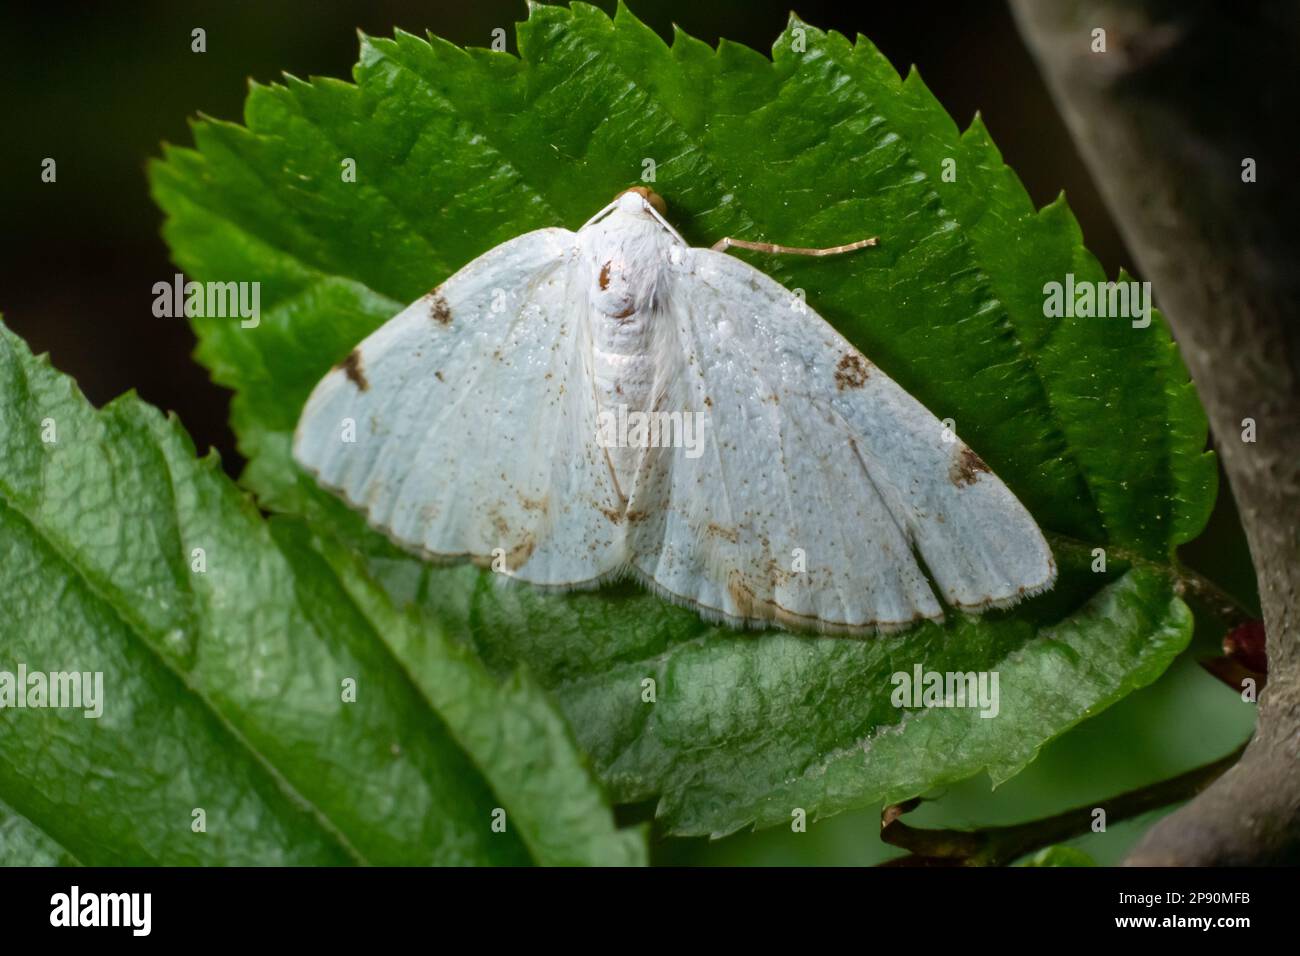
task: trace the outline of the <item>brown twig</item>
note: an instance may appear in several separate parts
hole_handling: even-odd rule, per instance
[[[1216,583],[1190,568],[1178,567],[1176,587],[1182,595],[1192,597],[1203,607],[1211,613],[1229,630],[1247,622],[1255,617],[1245,605]]]
[[[1121,547],[1106,546],[1107,558],[1129,566],[1142,566],[1169,578],[1178,594],[1192,600],[1229,630],[1256,617],[1245,604],[1222,587],[1197,571],[1179,563],[1173,564],[1155,561]],[[1046,535],[1054,550],[1076,553],[1083,561],[1090,557],[1095,544],[1055,532],[1048,532]]]
[[[1236,763],[1245,748],[1244,744],[1227,756],[1169,779],[1124,793],[1111,799],[1074,808],[1052,816],[1020,824],[972,831],[923,829],[906,825],[899,817],[919,801],[888,807],[882,814],[881,839],[885,842],[909,850],[911,855],[888,861],[883,866],[999,866],[1008,864],[1032,851],[1090,832],[1097,807],[1105,810],[1107,824],[1123,821],[1165,806],[1191,799]]]

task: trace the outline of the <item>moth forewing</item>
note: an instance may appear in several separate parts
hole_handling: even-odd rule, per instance
[[[580,585],[607,572],[619,533],[596,509],[618,503],[602,459],[595,462],[585,437],[595,427],[588,368],[583,359],[586,330],[570,271],[576,246],[573,232],[549,228],[517,237],[476,259],[361,342],[349,360],[326,376],[308,401],[297,431],[295,459],[399,544],[429,559],[468,559],[487,567],[495,563],[521,579],[552,586]],[[342,420],[356,422],[356,441],[339,440]],[[366,378],[364,389],[347,373],[353,366]]]

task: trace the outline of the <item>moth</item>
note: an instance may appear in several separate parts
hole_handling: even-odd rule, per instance
[[[1051,587],[1057,573],[1051,550],[1031,515],[975,452],[786,288],[725,250],[729,246],[817,254],[861,248],[874,239],[828,250],[792,249],[725,238],[712,249],[690,247],[666,219],[663,199],[642,186],[623,191],[580,229],[544,228],[518,236],[481,255],[366,338],[316,386],[301,415],[292,445],[295,460],[398,544],[431,561],[469,560],[545,589],[589,588],[624,575],[635,578],[660,596],[728,625],[854,634],[895,631],[918,622],[943,620],[944,606],[970,613],[1008,606]]]

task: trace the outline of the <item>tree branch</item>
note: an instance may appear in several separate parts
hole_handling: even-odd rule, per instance
[[[1131,864],[1271,864],[1300,861],[1300,626],[1295,605],[1300,588],[1300,326],[1300,195],[1293,183],[1300,87],[1291,75],[1300,45],[1300,14],[1293,3],[1269,0],[1241,3],[1081,0],[1010,0],[1020,28],[1143,274],[1151,280],[1203,401],[1245,528],[1256,570],[1267,635],[1269,683],[1260,700],[1257,732],[1239,762],[1197,798],[1153,827],[1128,859]],[[1106,53],[1091,50],[1096,28],[1106,30]],[[1242,441],[1243,419],[1254,419],[1257,441]],[[1243,181],[1245,161],[1253,160],[1257,182]]]
[[[1106,824],[1110,825],[1193,797],[1235,764],[1245,749],[1244,745],[1225,757],[1172,778],[1102,801],[1074,808],[1053,816],[1011,826],[987,828],[977,831],[920,829],[907,826],[898,817],[911,806],[890,807],[882,815],[882,841],[907,849],[914,855],[890,861],[884,865],[940,865],[1003,866],[1033,851],[1090,832],[1095,808],[1106,810]]]

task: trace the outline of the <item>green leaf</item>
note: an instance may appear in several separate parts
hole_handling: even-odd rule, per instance
[[[69,866],[80,865],[76,859],[42,830],[0,801],[0,866]]]
[[[1045,742],[1160,674],[1190,637],[1191,618],[1170,584],[1174,548],[1199,532],[1215,499],[1215,464],[1204,450],[1206,423],[1162,318],[1139,330],[1123,319],[1047,319],[1043,309],[1045,282],[1105,280],[1063,198],[1037,211],[977,120],[962,134],[914,73],[903,80],[869,42],[821,32],[793,18],[769,58],[725,40],[716,51],[679,32],[669,47],[622,7],[613,19],[589,6],[533,7],[518,36],[522,59],[398,33],[392,41],[363,37],[354,84],[324,79],[251,87],[243,126],[206,119],[194,125],[195,149],[168,147],[150,173],[175,259],[193,279],[261,281],[262,318],[255,330],[223,318],[194,318],[200,358],[235,395],[231,416],[249,465],[243,480],[268,507],[305,516],[363,553],[390,593],[478,647],[495,670],[523,662],[555,692],[618,801],[661,798],[659,813],[670,833],[718,833],[787,821],[795,805],[815,816],[911,795],[987,768],[998,781],[1018,771]],[[686,238],[703,246],[723,236],[825,246],[879,233],[879,249],[832,259],[754,256],[750,260],[793,289],[940,418],[948,418],[1030,508],[1053,542],[1062,576],[1052,593],[1018,608],[872,640],[726,632],[627,585],[562,597],[494,586],[484,571],[430,568],[400,554],[294,468],[288,452],[292,430],[312,385],[362,337],[472,258],[520,232],[550,224],[575,228],[655,161],[656,187]],[[891,705],[891,675],[920,663],[929,671],[999,671],[1004,689],[999,720],[948,709],[914,714]],[[1090,570],[1095,547],[1107,549],[1107,571]],[[340,177],[343,159],[356,160],[357,182]],[[656,680],[656,703],[642,700],[644,679]],[[943,179],[944,160],[955,159],[956,181]]]
[[[88,718],[82,709],[6,709],[0,722],[0,859],[50,862],[61,857],[87,864],[630,863],[644,861],[644,835],[615,830],[609,809],[547,694],[521,673],[499,682],[468,647],[459,646],[437,627],[396,610],[348,551],[289,517],[267,522],[223,474],[214,455],[199,461],[179,425],[129,395],[96,412],[70,383],[0,325],[0,623],[0,670],[103,672],[102,715]],[[493,832],[492,813],[506,810],[506,832]],[[203,810],[206,832],[194,832],[195,810]],[[344,702],[346,680],[355,681],[355,701]]]
[[[1097,864],[1088,853],[1068,845],[1053,845],[1039,851],[1021,865],[1029,867],[1093,867]]]

